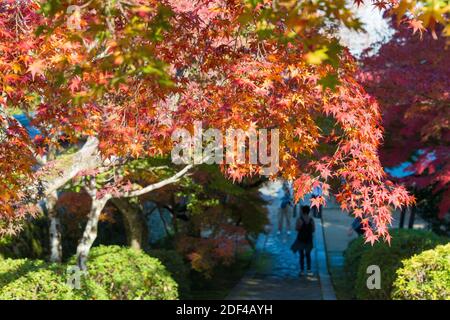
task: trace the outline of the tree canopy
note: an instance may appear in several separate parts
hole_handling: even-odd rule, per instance
[[[430,32],[411,33],[405,26],[398,26],[392,40],[382,46],[377,54],[363,59],[363,67],[360,78],[367,91],[376,98],[380,104],[385,132],[384,144],[381,149],[381,162],[388,167],[394,167],[409,163],[405,169],[409,174],[399,180],[409,186],[423,189],[429,186],[434,186],[434,192],[443,192],[438,214],[442,218],[448,211],[450,207],[450,195],[449,191],[450,173],[449,125],[450,113],[449,105],[450,71],[450,64],[446,47],[446,39],[441,36],[436,40]],[[443,29],[439,28],[435,31],[440,35]]]
[[[364,219],[367,241],[374,242],[379,238],[390,239],[387,227],[391,221],[391,208],[411,204],[413,200],[404,187],[388,181],[377,152],[382,140],[381,114],[377,103],[357,81],[357,63],[333,35],[340,24],[356,29],[361,28],[361,23],[343,1],[262,1],[218,0],[179,1],[166,0],[88,1],[50,0],[0,1],[0,119],[2,123],[0,146],[0,212],[2,232],[14,233],[19,220],[34,212],[30,204],[51,194],[77,176],[94,176],[124,166],[131,160],[169,154],[171,147],[171,133],[178,128],[192,129],[193,121],[200,120],[205,127],[225,129],[277,128],[280,132],[280,176],[294,181],[297,200],[317,186],[321,186],[326,196],[332,190],[343,208]],[[373,5],[395,14],[416,31],[422,32],[426,27],[435,36],[438,23],[448,35],[448,4],[444,1],[391,1],[372,1]],[[121,175],[113,175],[110,181],[92,194],[96,199],[133,196],[154,189],[132,184]],[[259,174],[262,166],[234,162],[222,165],[224,175],[238,181]],[[9,115],[14,111],[27,114],[40,133],[32,142],[23,127]],[[48,157],[50,150],[62,150],[62,143],[81,146],[74,154],[54,159]],[[374,221],[375,228],[369,228],[369,218]],[[319,197],[313,205],[318,205],[325,200]],[[189,170],[188,166],[180,171],[180,175]]]

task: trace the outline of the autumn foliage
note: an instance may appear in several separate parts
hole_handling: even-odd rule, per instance
[[[359,24],[343,1],[310,2],[217,0],[175,1],[140,0],[107,2],[94,0],[85,4],[77,1],[45,1],[40,4],[30,1],[0,1],[0,50],[1,120],[5,123],[1,141],[0,212],[2,218],[19,218],[26,180],[46,169],[32,170],[34,159],[45,155],[50,148],[61,148],[62,140],[74,145],[90,137],[98,138],[103,166],[77,175],[94,175],[135,159],[167,154],[171,148],[170,134],[177,128],[191,129],[194,120],[201,120],[204,126],[222,129],[276,128],[280,130],[280,176],[294,181],[297,200],[319,184],[326,193],[333,192],[344,209],[364,218],[367,241],[373,242],[381,237],[389,241],[388,227],[391,221],[391,210],[413,202],[404,188],[387,181],[377,151],[384,136],[378,104],[355,79],[357,67],[351,55],[330,36],[340,22],[357,29]],[[390,8],[397,13],[414,13],[423,26],[435,30],[436,23],[446,24],[446,8],[438,4],[431,12],[427,5],[417,12],[411,7],[398,7],[410,1],[375,1],[374,6]],[[23,128],[4,112],[15,108],[31,116],[41,135],[30,142]],[[237,181],[260,173],[261,166],[233,163],[222,167],[223,174]],[[127,192],[133,187],[121,177],[115,177],[99,194]],[[75,14],[68,14],[69,5],[80,5]],[[319,197],[313,205],[318,205],[325,200]],[[374,223],[374,229],[368,226],[369,217]]]
[[[386,131],[383,147],[381,149],[381,162],[388,167],[395,167],[406,163],[410,163],[404,170],[409,174],[399,180],[409,186],[421,189],[431,186],[435,187],[433,192],[442,192],[443,196],[439,209],[439,216],[443,217],[448,211],[450,207],[450,151],[449,147],[450,137],[449,127],[450,111],[450,63],[446,46],[446,40],[441,36],[436,40],[430,32],[424,32],[413,34],[407,27],[394,24],[396,32],[392,39],[382,47],[376,55],[364,59],[360,78],[367,91],[379,101],[383,117],[383,125]],[[442,27],[435,31],[440,35]]]

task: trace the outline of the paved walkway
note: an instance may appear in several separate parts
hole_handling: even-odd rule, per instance
[[[266,229],[266,233],[259,236],[256,246],[256,253],[249,271],[232,291],[227,299],[256,300],[260,299],[285,300],[317,300],[322,299],[331,300],[336,299],[329,272],[337,272],[337,277],[344,264],[343,253],[350,241],[356,237],[354,233],[349,237],[347,232],[354,218],[342,211],[333,199],[327,200],[327,206],[323,208],[323,220],[315,219],[316,225],[316,232],[314,236],[314,248],[312,252],[312,267],[313,275],[299,277],[299,266],[298,255],[292,253],[290,247],[295,239],[296,234],[294,230],[295,218],[291,219],[291,231],[289,235],[286,230],[281,235],[277,235],[277,217],[282,194],[280,182],[273,182],[268,184],[260,190],[264,197],[269,203],[268,207],[270,222]],[[421,229],[426,228],[426,224],[420,217],[416,217],[414,228]],[[393,227],[398,226],[400,212],[393,212]],[[409,218],[408,213],[405,218],[406,224]]]
[[[286,230],[281,235],[277,235],[277,218],[281,184],[276,182],[262,189],[263,196],[270,202],[268,207],[270,223],[267,229],[267,234],[263,234],[258,238],[256,254],[249,272],[231,292],[228,299],[258,300],[257,299],[309,300],[334,299],[334,294],[328,274],[326,262],[326,255],[323,234],[320,220],[316,219],[317,234],[314,238],[315,242],[312,254],[312,267],[313,275],[299,277],[299,266],[298,255],[291,252],[290,247],[295,239],[294,225],[295,219],[291,219],[291,231],[289,235]]]

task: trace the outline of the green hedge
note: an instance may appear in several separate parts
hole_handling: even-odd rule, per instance
[[[409,259],[403,261],[403,267],[397,270],[397,278],[394,283],[394,287],[392,295],[392,299],[423,300],[450,300],[450,243],[446,245],[441,245],[432,250],[425,251],[418,255],[416,255]]]
[[[82,276],[81,289],[72,289],[66,284],[67,276],[67,265],[50,264],[38,260],[18,259],[10,259],[0,260],[0,299],[8,300],[13,299],[38,300],[95,299],[178,299],[177,285],[170,274],[158,259],[150,257],[146,253],[129,248],[114,246],[100,246],[92,249],[88,262],[88,275]],[[72,258],[68,265],[73,265],[76,259]]]
[[[364,244],[364,239],[361,237],[353,241],[349,246],[345,253],[345,270],[347,281],[354,290],[353,297],[359,299],[390,299],[391,296],[392,286],[396,276],[396,270],[401,267],[401,261],[425,250],[431,249],[437,245],[444,243],[446,239],[442,238],[431,232],[418,230],[400,229],[390,231],[392,237],[391,246],[384,242],[378,242],[372,246],[369,244]],[[367,267],[371,265],[379,265],[381,273],[381,289],[368,289],[366,283],[368,276]]]
[[[80,294],[74,291],[65,283],[64,266],[53,264],[48,264],[42,261],[37,260],[19,259],[6,259],[0,261],[0,300],[72,300],[81,298]]]
[[[352,298],[356,298],[354,289],[356,284],[356,277],[360,263],[361,258],[364,252],[366,252],[370,247],[370,245],[364,243],[364,237],[358,237],[349,243],[347,248],[344,253],[344,261],[345,259],[344,267],[344,271],[347,284],[346,288],[350,288],[353,290],[349,294]]]
[[[147,254],[141,251],[126,247],[114,246],[100,246],[92,249],[89,256],[88,265],[88,276],[83,278],[82,288],[86,293],[85,298],[93,299],[130,300],[172,300],[178,298],[177,284],[172,278],[170,274],[158,259],[151,257]]]

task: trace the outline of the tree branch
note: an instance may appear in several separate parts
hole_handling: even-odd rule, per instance
[[[149,185],[142,189],[124,193],[118,196],[113,196],[117,198],[122,197],[126,198],[140,196],[157,189],[161,188],[165,186],[179,181],[188,171],[194,167],[194,165],[193,164],[189,164],[177,173],[169,178],[166,179],[154,184]]]
[[[79,173],[83,171],[95,169],[102,165],[102,161],[98,149],[99,140],[94,137],[89,137],[86,142],[80,150],[73,154],[59,158],[52,162],[50,162],[39,170],[44,173],[41,179],[44,189],[43,194],[46,196],[62,187]],[[51,164],[52,168],[48,168]]]

